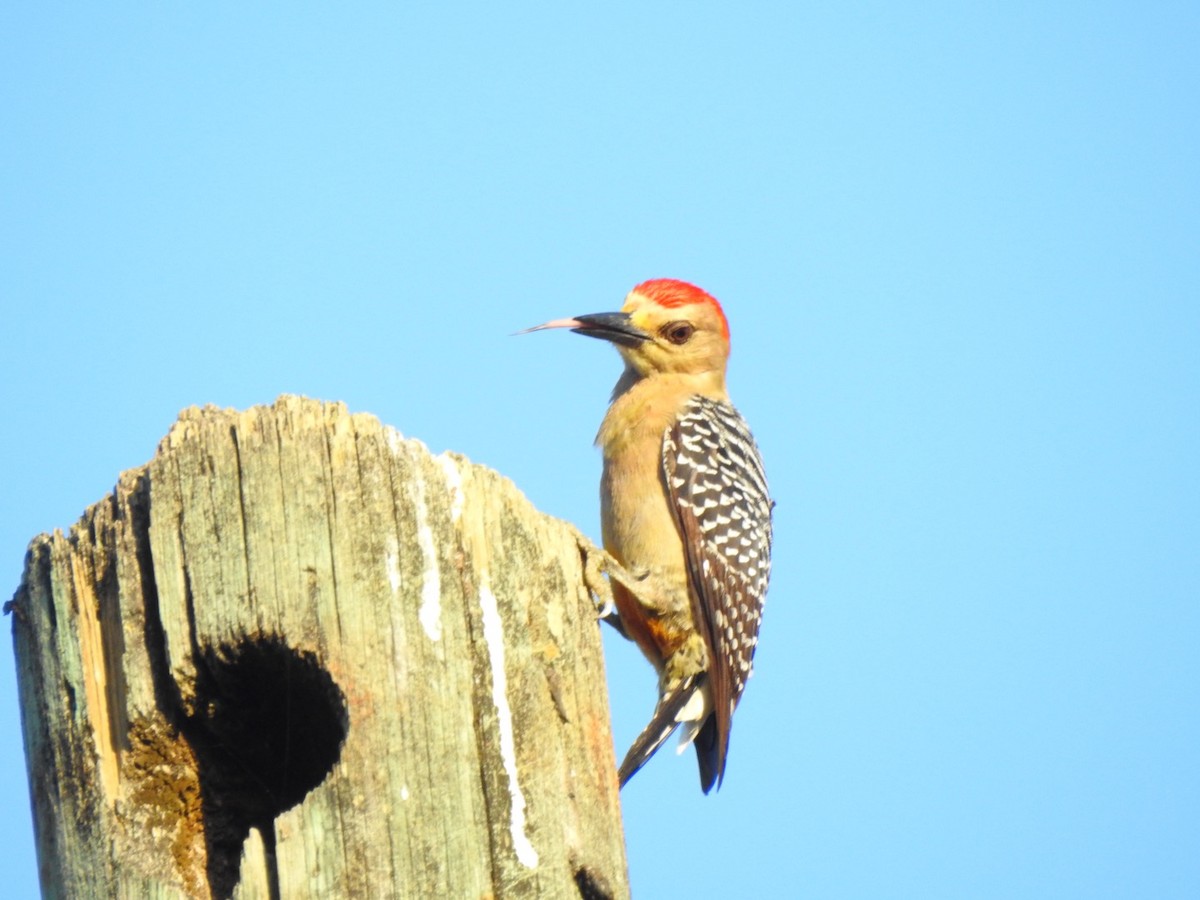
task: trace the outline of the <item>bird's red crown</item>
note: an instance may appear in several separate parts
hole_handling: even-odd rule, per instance
[[[711,295],[702,289],[690,283],[676,279],[661,278],[648,280],[636,286],[633,290],[665,308],[674,308],[695,304],[707,304],[717,313],[725,339],[729,339],[728,323],[720,303]]]

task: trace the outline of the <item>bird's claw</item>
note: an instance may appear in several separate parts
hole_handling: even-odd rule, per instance
[[[606,551],[592,544],[582,534],[578,534],[577,538],[583,560],[585,584],[593,600],[599,620],[608,624],[624,637],[629,639],[616,606],[610,581],[615,581],[628,589],[636,579],[629,573]]]

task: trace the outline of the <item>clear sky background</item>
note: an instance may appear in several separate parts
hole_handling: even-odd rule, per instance
[[[182,407],[206,403],[245,408],[290,392],[344,402],[440,449],[455,449],[510,476],[540,508],[598,535],[596,428],[620,364],[610,348],[566,333],[510,335],[549,318],[615,309],[638,280],[665,275],[697,282],[723,300],[734,332],[730,392],[757,432],[777,502],[775,571],[754,678],[735,719],[725,788],[702,797],[693,756],[659,755],[622,794],[635,897],[1194,898],[1200,895],[1200,10],[1196,3],[636,3],[622,4],[361,4],[336,10],[305,4],[102,5],[6,4],[0,12],[0,288],[4,341],[0,466],[0,582],[15,590],[29,539],[72,522],[128,469],[145,462]],[[10,642],[0,641],[0,823],[6,897],[33,896],[36,874]],[[622,753],[653,708],[654,675],[631,647],[606,637],[616,740]]]

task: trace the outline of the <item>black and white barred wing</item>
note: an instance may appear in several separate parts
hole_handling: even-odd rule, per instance
[[[750,675],[769,578],[772,506],[761,457],[747,423],[730,404],[695,395],[685,407],[665,436],[663,448],[664,477],[685,546],[695,622],[703,635],[709,655],[708,677],[714,707],[715,731],[715,777],[721,779],[728,746],[730,720]]]

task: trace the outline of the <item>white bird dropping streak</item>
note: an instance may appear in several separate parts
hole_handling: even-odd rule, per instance
[[[402,580],[399,565],[399,543],[395,535],[388,534],[386,538],[385,564],[388,578],[393,594],[397,594],[400,590]]]
[[[430,641],[439,642],[442,636],[441,609],[440,600],[441,588],[437,549],[429,519],[424,478],[418,477],[413,480],[414,513],[416,521],[416,541],[422,557],[422,571],[421,600],[417,617]],[[434,458],[445,476],[451,496],[451,519],[456,522],[461,513],[461,477],[454,463],[443,455]],[[393,537],[388,537],[385,561],[390,585],[395,594],[400,590],[402,579],[399,563],[399,542]],[[398,457],[403,456],[412,462],[421,455],[412,453],[411,446],[395,428],[385,428],[386,439],[392,453]]]
[[[462,487],[462,475],[455,460],[445,452],[435,457],[435,461],[439,464],[445,475],[448,488],[451,495],[451,504],[450,513],[452,522],[457,523],[462,514],[464,502]]]
[[[479,594],[484,638],[488,648],[492,677],[492,695],[497,714],[501,757],[508,780],[511,803],[510,830],[517,858],[527,868],[536,868],[540,858],[525,832],[526,820],[525,816],[526,802],[519,785],[511,710],[507,700],[507,680],[505,667],[503,629],[496,598],[489,586],[486,571],[481,573]]]

